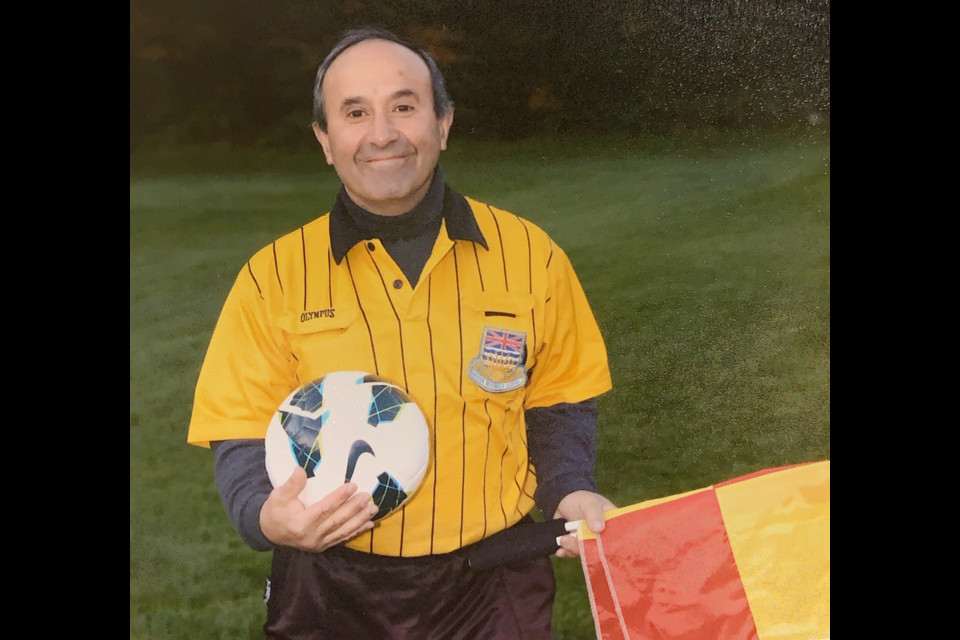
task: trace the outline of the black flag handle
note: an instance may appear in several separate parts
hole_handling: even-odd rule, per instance
[[[557,538],[569,533],[565,527],[567,521],[563,519],[556,519],[538,523],[524,524],[522,521],[516,525],[491,536],[466,548],[469,567],[480,570],[521,560],[552,555],[559,549]]]

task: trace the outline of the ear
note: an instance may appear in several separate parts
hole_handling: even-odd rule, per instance
[[[452,125],[454,113],[452,106],[446,112],[444,116],[439,120],[439,124],[441,131],[440,149],[443,151],[447,149],[447,141],[450,129]]]
[[[323,149],[326,159],[327,165],[333,165],[333,159],[330,148],[329,137],[327,133],[322,130],[315,121],[312,126],[316,137]]]

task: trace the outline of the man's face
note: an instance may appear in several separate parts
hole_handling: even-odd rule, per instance
[[[438,120],[434,111],[429,69],[417,54],[396,43],[380,40],[367,40],[349,48],[337,57],[327,70],[323,82],[323,98],[328,123],[326,133],[314,124],[314,131],[324,150],[327,162],[334,166],[351,199],[363,208],[380,215],[399,215],[412,209],[426,194],[440,151],[444,150],[453,117],[452,110]]]

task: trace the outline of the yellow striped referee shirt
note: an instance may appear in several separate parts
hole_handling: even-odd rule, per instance
[[[533,508],[537,476],[528,456],[524,409],[590,400],[611,388],[604,341],[567,255],[538,226],[512,214],[462,196],[447,188],[442,227],[416,287],[412,287],[378,240],[345,237],[340,211],[334,210],[257,252],[239,273],[216,326],[198,380],[188,442],[205,447],[212,441],[263,437],[276,408],[297,386],[341,369],[370,371],[399,383],[421,407],[431,429],[431,463],[418,491],[400,510],[382,519],[373,530],[345,543],[353,549],[391,556],[415,556],[450,552],[512,526]],[[485,368],[484,344],[492,340],[522,341],[521,369],[501,380],[497,367]]]

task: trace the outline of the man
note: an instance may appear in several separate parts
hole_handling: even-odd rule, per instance
[[[366,29],[348,33],[320,66],[315,89],[315,135],[343,183],[332,211],[258,252],[241,271],[223,309],[200,374],[188,441],[214,448],[217,486],[232,522],[252,549],[274,551],[265,630],[271,638],[548,638],[555,583],[549,558],[536,558],[481,571],[468,567],[463,549],[525,521],[535,502],[547,516],[586,521],[595,533],[603,529],[603,512],[615,506],[596,492],[593,474],[594,398],[611,387],[605,349],[597,326],[566,255],[540,229],[516,216],[461,196],[445,184],[438,160],[453,121],[453,109],[434,61],[425,52],[385,31]],[[373,524],[370,496],[350,483],[306,509],[297,497],[307,481],[300,468],[285,485],[271,488],[264,469],[263,436],[280,401],[299,385],[339,370],[366,370],[396,381],[419,403],[431,426],[431,465],[417,493],[399,511]],[[577,556],[576,541],[565,535],[556,555]]]

